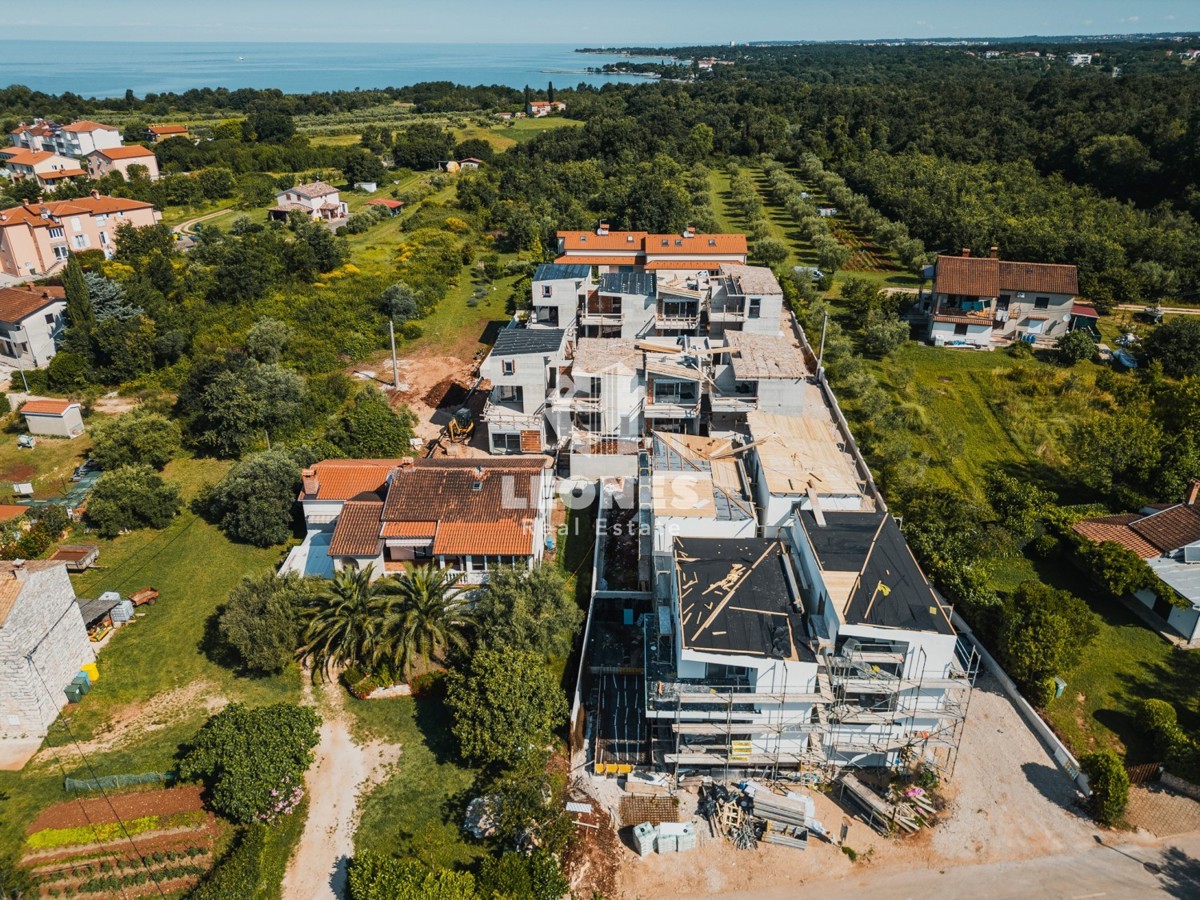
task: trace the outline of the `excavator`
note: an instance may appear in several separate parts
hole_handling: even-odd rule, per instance
[[[471,410],[467,407],[462,407],[456,411],[448,426],[448,436],[450,441],[454,443],[466,443],[470,438],[474,428],[474,422]]]

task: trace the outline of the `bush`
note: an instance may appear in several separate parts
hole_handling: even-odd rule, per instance
[[[92,430],[93,449],[90,456],[102,469],[109,470],[123,466],[142,465],[161,470],[181,450],[181,434],[179,424],[163,415],[142,409],[138,409],[97,425]]]
[[[87,361],[79,353],[64,350],[57,353],[51,360],[46,370],[48,385],[61,392],[69,392],[83,388],[87,385]]]
[[[278,576],[271,571],[254,578],[247,576],[232,590],[219,618],[219,629],[223,639],[237,651],[248,670],[265,673],[275,673],[284,670],[293,660],[299,641],[300,619],[304,602],[311,593],[310,585],[294,575]]]
[[[182,506],[178,488],[165,480],[147,465],[121,466],[103,474],[96,483],[87,507],[86,520],[105,538],[114,538],[123,531],[147,527],[158,529],[165,528]]]
[[[367,851],[352,857],[348,869],[348,895],[351,900],[476,900],[480,895],[476,893],[474,877],[470,874],[444,870],[432,870],[418,862],[391,858]],[[513,898],[525,895],[511,894]]]
[[[1159,699],[1146,699],[1139,704],[1136,715],[1137,726],[1140,731],[1150,736],[1156,754],[1163,763],[1188,766],[1193,762],[1192,757],[1196,750],[1196,745],[1178,725],[1176,711],[1172,705]]]
[[[289,453],[273,450],[253,455],[233,466],[223,479],[210,490],[204,500],[205,513],[232,540],[248,543],[258,547],[268,547],[286,541],[292,534],[293,505],[301,484],[301,468]]]
[[[327,438],[347,456],[353,458],[393,458],[411,453],[412,428],[416,419],[406,405],[394,412],[387,399],[377,390],[368,387],[360,390],[350,405],[330,428]]]
[[[1096,345],[1094,340],[1087,332],[1080,330],[1074,330],[1060,337],[1056,343],[1056,349],[1060,361],[1066,365],[1073,365],[1092,358],[1096,352]]]
[[[1120,758],[1111,749],[1086,754],[1080,758],[1081,769],[1088,776],[1091,793],[1087,801],[1087,810],[1097,822],[1112,826],[1120,823],[1128,803],[1130,786],[1128,775]]]
[[[261,825],[253,825],[242,831],[232,849],[212,870],[207,878],[188,895],[189,900],[224,900],[235,897],[252,897],[258,894],[264,854],[266,849],[267,828]]]
[[[284,703],[251,709],[234,702],[214,716],[201,728],[179,766],[179,776],[184,779],[201,779],[206,783],[213,808],[231,820],[245,824],[257,822],[270,823],[294,809],[303,797],[303,776],[312,761],[320,719],[312,709]]]
[[[555,857],[544,850],[539,849],[528,855],[510,851],[497,858],[486,859],[480,869],[480,882],[484,897],[526,898],[533,900],[560,900],[570,891],[570,883],[563,873]]]

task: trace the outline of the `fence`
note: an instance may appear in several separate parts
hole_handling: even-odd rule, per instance
[[[92,779],[77,779],[68,777],[64,779],[64,790],[71,792],[83,792],[105,790],[151,783],[161,783],[167,785],[174,783],[177,777],[174,772],[107,775]]]

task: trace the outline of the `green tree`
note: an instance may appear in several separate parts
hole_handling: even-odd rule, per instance
[[[300,375],[274,364],[261,364],[251,359],[232,357],[225,360],[207,360],[194,365],[187,381],[181,390],[178,406],[181,412],[190,417],[189,434],[201,450],[222,457],[237,457],[246,452],[260,436],[269,439],[271,433],[291,423],[300,413],[305,396],[305,382]]]
[[[66,314],[69,327],[87,332],[95,325],[95,319],[92,301],[80,262],[75,254],[70,254],[63,275],[63,284],[66,301]]]
[[[1107,493],[1118,485],[1142,485],[1152,476],[1161,458],[1164,440],[1163,431],[1155,421],[1135,407],[1125,407],[1112,414],[1094,414],[1075,427],[1070,442],[1078,475],[1084,483],[1096,490]]]
[[[373,667],[387,657],[389,650],[383,628],[385,619],[381,612],[381,598],[397,591],[395,580],[385,579],[372,582],[372,567],[361,569],[342,569],[309,603],[300,651],[302,659],[311,666],[314,678],[326,677],[332,668],[351,666]]]
[[[164,415],[144,409],[137,409],[95,426],[91,431],[93,444],[91,458],[103,469],[108,470],[130,465],[145,465],[160,470],[181,451],[181,432],[178,423]]]
[[[462,651],[466,649],[465,629],[472,619],[471,606],[464,587],[460,585],[461,574],[424,564],[404,574],[397,581],[394,594],[388,594],[381,605],[382,625],[382,641],[389,663],[409,678],[422,662],[437,661],[445,662],[445,654],[451,649]]]
[[[387,857],[365,850],[352,858],[348,868],[349,900],[476,900],[481,896],[476,892],[474,876],[467,872],[457,872],[444,869],[432,870],[418,862]],[[517,895],[510,895],[513,900],[517,900]]]
[[[249,355],[261,363],[277,364],[293,335],[291,327],[286,323],[274,318],[262,318],[251,327],[246,338],[246,349]]]
[[[48,385],[53,389],[61,392],[68,393],[84,388],[87,384],[88,364],[84,357],[79,353],[69,350],[60,350],[51,360],[47,368],[47,377]]]
[[[295,808],[303,796],[303,777],[313,758],[312,752],[318,741],[319,716],[310,708],[284,703],[251,709],[239,703],[233,703],[214,716],[200,729],[178,766],[179,777],[186,780],[202,779],[208,788],[213,808],[231,820],[244,824],[259,822],[268,824]]]
[[[754,255],[767,266],[774,266],[784,262],[788,256],[788,248],[784,242],[774,237],[765,237],[754,242]]]
[[[459,160],[472,158],[485,162],[491,162],[495,156],[495,151],[490,142],[481,138],[470,138],[459,143],[454,149],[454,157]]]
[[[104,538],[114,538],[123,531],[147,527],[157,529],[165,528],[182,506],[178,488],[174,484],[164,481],[158,473],[146,465],[121,466],[100,476],[90,497],[85,517],[88,523]]]
[[[330,427],[327,438],[347,456],[353,458],[392,458],[410,453],[415,418],[406,405],[394,412],[387,399],[378,390],[368,387],[360,390],[351,403]]]
[[[984,494],[1004,526],[1020,539],[1028,541],[1039,533],[1050,509],[1057,498],[1054,494],[1033,484],[1027,479],[1016,478],[998,469],[991,469],[984,478]]]
[[[562,871],[556,858],[550,853],[540,849],[528,855],[513,851],[485,859],[480,870],[480,886],[485,896],[497,898],[521,898],[529,900],[560,900],[570,892],[570,883]]]
[[[403,282],[398,282],[384,290],[381,300],[384,313],[398,325],[419,317],[421,312],[420,297],[410,286]]]
[[[527,753],[542,751],[551,740],[555,729],[567,720],[567,703],[557,680],[538,654],[527,651],[504,651],[482,650],[474,654],[465,672],[451,671],[448,675],[447,705],[453,716],[452,731],[465,758],[487,764],[511,765]]]
[[[278,673],[287,668],[295,658],[300,636],[301,620],[305,606],[315,591],[314,585],[291,574],[280,576],[271,571],[255,577],[246,576],[231,592],[220,614],[219,627],[222,638],[237,651],[247,669],[264,673]]]
[[[267,106],[263,106],[251,111],[246,120],[248,128],[257,141],[265,143],[283,143],[291,139],[296,133],[295,125],[291,116],[283,110]]]
[[[1081,770],[1088,776],[1090,792],[1086,802],[1087,808],[1092,817],[1103,824],[1114,826],[1121,823],[1128,803],[1130,782],[1122,760],[1111,749],[1085,753],[1080,759]]]
[[[1157,577],[1145,561],[1135,552],[1114,541],[1105,541],[1098,544],[1083,541],[1079,546],[1079,557],[1088,568],[1095,579],[1117,598],[1121,598],[1135,591],[1143,589],[1156,590],[1160,588]]]
[[[352,186],[361,182],[380,183],[386,178],[386,171],[376,154],[360,147],[353,147],[347,149],[341,168],[347,183]]]
[[[1168,375],[1179,378],[1200,374],[1200,318],[1182,315],[1169,319],[1147,336],[1143,344],[1143,350],[1151,359],[1159,361]]]
[[[532,570],[514,567],[502,568],[491,573],[488,581],[479,592],[475,609],[478,643],[488,649],[530,651],[546,655],[564,657],[569,654],[577,631],[583,620],[583,612],[567,589],[565,577],[558,567],[544,563]]]
[[[1026,581],[1019,586],[1006,605],[998,646],[1000,658],[1007,672],[1026,694],[1031,703],[1043,707],[1053,698],[1054,690],[1053,678],[1075,664],[1098,630],[1094,615],[1080,599],[1069,593],[1035,581]]]
[[[893,318],[873,317],[872,321],[868,322],[863,332],[863,346],[867,353],[879,357],[886,356],[898,349],[909,339],[911,331],[910,326],[899,318]]]
[[[453,136],[439,125],[432,123],[422,123],[411,126],[396,133],[393,148],[393,159],[396,166],[417,170],[427,170],[435,168],[439,162],[449,159],[454,143]]]
[[[222,480],[209,491],[205,499],[206,513],[229,538],[261,547],[268,547],[286,541],[292,534],[293,505],[301,484],[300,467],[292,456],[282,451],[268,451],[250,456],[234,465]]]
[[[155,321],[142,313],[124,319],[114,315],[100,318],[94,327],[95,371],[98,378],[109,384],[121,384],[153,369],[157,334]]]
[[[1092,358],[1096,352],[1096,345],[1094,339],[1085,331],[1078,329],[1067,332],[1058,339],[1055,346],[1060,362],[1070,366]]]

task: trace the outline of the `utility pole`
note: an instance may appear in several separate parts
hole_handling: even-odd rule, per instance
[[[389,319],[389,333],[393,374],[393,384],[394,390],[399,391],[398,364],[396,354],[394,327],[394,320]]]

